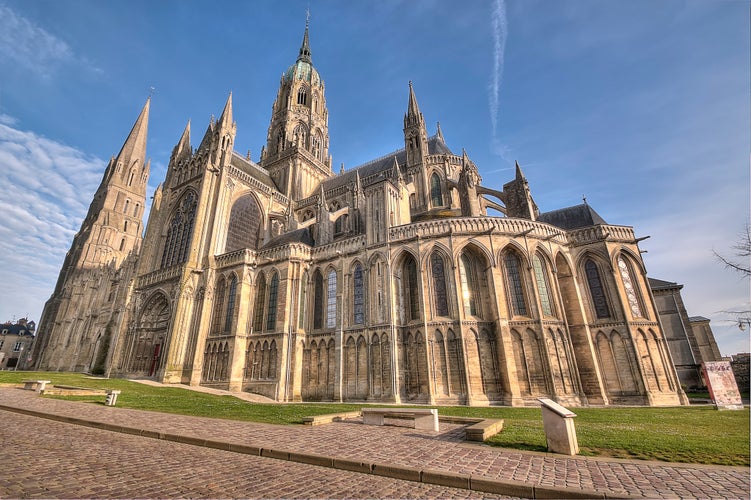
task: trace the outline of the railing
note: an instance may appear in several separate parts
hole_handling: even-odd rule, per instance
[[[164,269],[161,269],[138,277],[136,281],[136,287],[139,288],[145,287],[155,283],[170,280],[181,276],[183,268],[181,264]]]
[[[218,269],[243,264],[252,264],[256,259],[256,251],[254,250],[245,248],[229,252],[216,257],[216,264]]]
[[[490,232],[501,235],[518,236],[525,234],[529,237],[550,239],[559,243],[566,243],[566,232],[549,224],[514,218],[486,217],[462,217],[424,221],[389,228],[389,239],[393,242],[415,238],[419,238],[441,236],[449,234],[474,234]]]

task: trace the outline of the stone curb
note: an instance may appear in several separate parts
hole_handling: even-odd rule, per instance
[[[504,481],[439,470],[422,470],[414,467],[364,462],[327,456],[272,449],[221,441],[209,440],[185,435],[159,432],[73,417],[14,407],[0,404],[0,409],[30,416],[103,430],[175,442],[183,444],[301,463],[399,479],[496,494],[533,499],[586,499],[608,499],[612,498],[631,499],[642,498],[574,488],[538,486],[521,482]]]

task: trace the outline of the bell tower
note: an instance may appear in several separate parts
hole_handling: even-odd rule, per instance
[[[325,86],[312,62],[309,40],[309,23],[307,20],[304,35],[297,60],[281,77],[279,90],[272,108],[272,115],[267,135],[267,143],[262,152],[261,165],[268,170],[278,189],[293,200],[299,200],[313,194],[323,179],[333,175],[329,150],[328,117],[325,95]]]

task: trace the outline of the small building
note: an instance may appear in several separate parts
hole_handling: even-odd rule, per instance
[[[20,369],[27,365],[25,357],[30,355],[32,346],[35,338],[35,331],[36,327],[35,322],[26,320],[28,318],[21,318],[16,323],[8,322],[0,324],[0,369]]]
[[[689,317],[681,296],[683,285],[673,282],[649,278],[649,283],[653,293],[661,324],[663,328],[669,351],[675,365],[681,385],[688,389],[698,389],[706,387],[701,375],[701,363],[709,361],[720,361],[722,358],[709,323],[710,319],[700,316]]]

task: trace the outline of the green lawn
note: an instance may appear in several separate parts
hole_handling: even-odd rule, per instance
[[[749,409],[734,411],[718,411],[708,405],[676,408],[574,408],[577,433],[582,455],[727,465],[749,466]],[[0,383],[17,383],[26,378],[51,380],[53,384],[102,389],[122,389],[117,405],[121,407],[181,414],[280,424],[297,424],[306,416],[357,410],[362,404],[307,403],[303,404],[252,404],[230,396],[216,396],[184,389],[155,387],[119,379],[98,379],[79,374],[51,372],[40,373],[0,371]],[[484,407],[439,407],[439,413],[443,415],[501,418],[505,420],[504,431],[486,441],[489,445],[519,449],[545,451],[545,439],[540,410],[536,408]],[[103,404],[103,396],[64,398]]]

